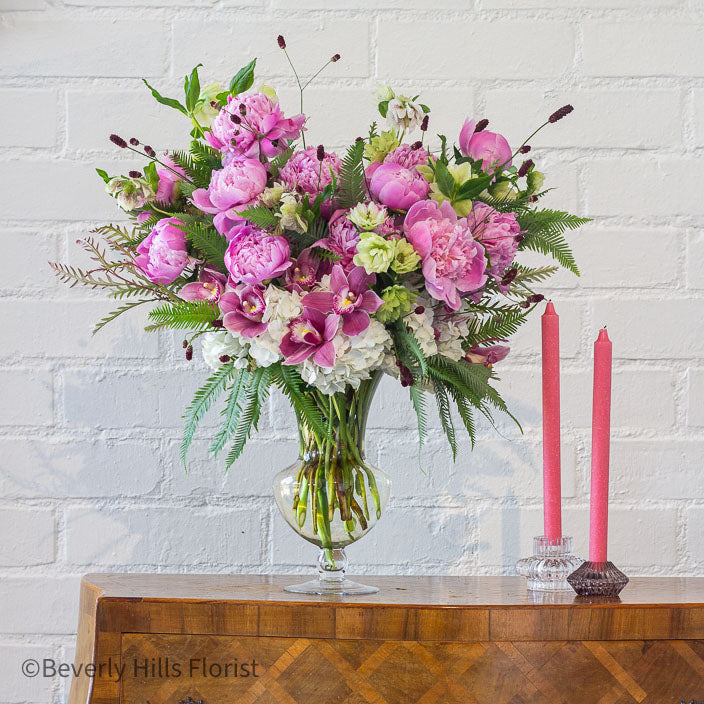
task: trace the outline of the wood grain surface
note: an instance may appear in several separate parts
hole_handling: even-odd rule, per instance
[[[264,674],[258,678],[175,678],[150,676],[115,679],[114,670],[92,680],[74,679],[69,704],[171,704],[190,696],[207,704],[233,702],[309,704],[380,704],[398,702],[556,702],[661,702],[704,699],[704,578],[634,578],[618,600],[585,600],[568,593],[532,596],[519,578],[409,577],[364,577],[380,587],[379,594],[362,597],[321,597],[289,594],[281,588],[296,577],[177,575],[89,575],[83,580],[76,661],[128,665],[147,660],[159,664],[201,657],[242,660],[257,658]],[[565,676],[571,688],[576,682],[587,694],[565,699],[560,691]],[[502,696],[487,698],[493,688]]]

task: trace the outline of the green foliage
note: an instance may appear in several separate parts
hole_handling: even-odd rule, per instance
[[[210,264],[214,266],[221,271],[225,271],[224,256],[228,246],[226,238],[218,233],[212,226],[199,222],[186,222],[180,228],[186,232],[187,239],[204,259]]]
[[[392,337],[397,358],[406,366],[410,369],[414,377],[422,378],[426,376],[428,371],[426,358],[417,339],[412,331],[408,330],[402,320],[397,320],[394,324],[390,331]]]
[[[361,139],[349,146],[341,164],[339,177],[340,197],[337,205],[342,208],[353,207],[364,199],[366,192],[366,186],[363,159],[364,143]]]
[[[144,328],[148,332],[168,328],[179,330],[193,330],[198,331],[208,329],[212,321],[218,317],[218,311],[212,304],[206,301],[185,301],[164,303],[149,312],[149,318],[153,323]]]
[[[152,302],[148,299],[142,299],[135,301],[131,301],[119,307],[102,318],[94,327],[93,334],[95,334],[107,324],[125,312],[145,303]]]
[[[237,95],[247,90],[253,85],[254,79],[254,72],[257,60],[256,58],[255,58],[237,72],[232,78],[229,85],[229,92],[233,95]]]
[[[188,452],[196,429],[199,423],[225,388],[230,378],[235,372],[234,364],[230,362],[223,365],[207,379],[204,385],[197,390],[193,399],[184,413],[185,425],[183,438],[181,444],[181,458],[185,467]]]
[[[540,283],[548,279],[560,269],[556,266],[546,266],[534,268],[528,267],[518,264],[515,268],[519,271],[512,283],[512,286],[519,284],[523,286],[530,284]]]
[[[209,186],[212,172],[212,168],[206,163],[196,159],[188,152],[182,150],[170,153],[175,163],[183,169],[187,176],[193,183],[196,188],[206,188]]]
[[[553,257],[563,266],[578,276],[579,271],[570,249],[562,234],[568,230],[574,230],[591,221],[587,218],[583,218],[560,211],[546,209],[537,211],[526,211],[519,214],[518,221],[521,227],[526,233],[523,240],[519,245],[519,249],[527,249],[540,252]]]
[[[286,395],[299,418],[308,426],[319,439],[331,438],[327,425],[319,409],[309,395],[304,392],[304,383],[297,370],[292,366],[280,364],[274,367],[273,383]]]
[[[247,220],[252,224],[258,227],[265,229],[275,226],[278,222],[276,217],[272,210],[263,205],[257,205],[250,208],[238,212],[239,215]]]
[[[192,140],[189,150],[194,161],[206,165],[212,171],[222,169],[222,155],[219,151],[199,140]]]
[[[426,404],[424,392],[416,383],[408,387],[411,401],[417,418],[418,441],[419,455],[427,437],[427,417]]]
[[[237,428],[247,399],[248,390],[251,384],[252,376],[248,370],[242,369],[237,372],[234,382],[230,388],[226,404],[221,413],[223,420],[221,427],[215,435],[209,449],[216,458]]]
[[[522,309],[500,315],[492,315],[484,319],[476,330],[471,333],[470,340],[470,346],[488,340],[505,339],[516,333],[519,328],[526,320],[529,311]]]
[[[279,171],[283,168],[294,152],[294,147],[288,147],[288,148],[276,156],[269,164],[269,170],[274,180],[278,177]]]
[[[269,390],[273,375],[272,367],[261,367],[252,373],[246,391],[246,398],[245,405],[240,413],[235,431],[233,444],[228,453],[226,460],[226,469],[229,469],[240,456],[253,431],[257,430],[262,408],[269,394]]]
[[[433,379],[433,386],[440,419],[442,428],[452,451],[453,461],[455,461],[457,453],[456,435],[447,390],[444,382],[439,379]]]
[[[159,92],[148,83],[146,79],[142,79],[144,83],[151,92],[153,96],[159,103],[177,110],[183,114],[189,117],[189,112],[185,106],[175,99],[162,96]]]

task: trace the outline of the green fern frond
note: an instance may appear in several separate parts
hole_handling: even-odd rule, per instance
[[[314,433],[318,439],[331,438],[326,422],[314,401],[303,390],[304,383],[296,369],[291,366],[280,364],[274,367],[273,382],[289,400],[297,415]]]
[[[287,149],[275,157],[269,164],[269,170],[274,180],[278,177],[279,172],[286,164],[294,152],[294,147],[288,147]]]
[[[234,381],[230,388],[226,404],[221,413],[223,420],[222,425],[215,435],[209,449],[212,454],[216,457],[228,441],[238,426],[241,415],[247,398],[247,394],[251,381],[251,374],[247,369],[242,369],[238,371]]]
[[[556,266],[546,266],[535,268],[528,267],[521,265],[516,266],[518,273],[513,280],[512,285],[519,284],[523,285],[540,283],[547,280],[560,269]]]
[[[590,218],[583,218],[561,211],[546,209],[537,211],[529,211],[519,214],[518,221],[522,230],[526,233],[518,249],[527,249],[539,252],[551,256],[563,266],[579,276],[579,271],[571,251],[562,234],[569,230],[575,230],[589,222]]]
[[[413,332],[407,329],[402,320],[398,320],[390,330],[392,337],[397,358],[400,359],[403,364],[409,368],[415,377],[423,378],[427,376],[427,361],[418,341]]]
[[[92,332],[95,334],[107,324],[125,312],[145,303],[152,301],[148,299],[141,299],[137,301],[132,301],[119,307],[102,318],[95,326]]]
[[[278,222],[275,213],[264,205],[259,205],[237,212],[243,218],[244,218],[252,224],[258,227],[265,229],[275,226]]]
[[[447,385],[447,391],[453,399],[457,407],[461,419],[470,439],[472,449],[474,448],[475,442],[476,429],[471,406],[466,397],[462,395],[460,391],[452,385]]]
[[[453,461],[456,461],[457,452],[456,435],[454,425],[452,418],[451,409],[446,388],[444,383],[437,379],[433,379],[433,386],[440,419],[442,428],[452,451]]]
[[[194,161],[205,165],[212,171],[222,169],[222,154],[211,146],[199,140],[192,140],[189,151]]]
[[[204,385],[196,391],[193,399],[187,408],[183,416],[185,423],[183,438],[181,444],[181,458],[185,467],[187,455],[196,429],[201,420],[224,390],[229,380],[235,371],[234,364],[230,362],[224,364],[207,379]]]
[[[527,315],[528,311],[524,310],[514,311],[501,315],[493,315],[483,320],[475,330],[471,334],[469,340],[470,347],[486,340],[505,339],[515,334],[520,327],[527,319]]]
[[[427,420],[426,403],[423,390],[418,385],[414,384],[409,387],[410,398],[417,418],[418,442],[419,456],[420,458],[420,452],[427,438]]]
[[[342,160],[339,177],[340,196],[338,203],[341,208],[353,207],[364,199],[366,192],[365,176],[363,160],[364,142],[360,140],[351,144]]]
[[[181,330],[187,329],[194,330],[206,330],[219,314],[216,308],[207,301],[185,301],[165,303],[154,308],[149,314],[149,318],[153,323],[145,327],[145,331],[153,331],[166,328]]]
[[[226,457],[226,469],[228,470],[240,456],[253,431],[257,429],[262,407],[268,396],[273,373],[272,367],[259,367],[252,375],[246,393],[246,404],[239,418],[235,432],[233,444]]]
[[[183,226],[179,226],[186,234],[187,239],[204,259],[210,264],[222,272],[226,271],[224,261],[224,256],[228,246],[227,240],[212,227],[199,222],[190,222],[186,221]]]
[[[213,169],[207,164],[197,160],[188,152],[181,150],[172,152],[170,155],[174,162],[183,169],[187,177],[192,181],[196,188],[206,188],[209,186]]]

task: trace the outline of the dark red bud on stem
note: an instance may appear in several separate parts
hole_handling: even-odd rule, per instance
[[[111,134],[109,138],[111,142],[112,142],[117,146],[121,148],[125,148],[127,147],[127,143],[124,139],[119,136],[115,134]]]
[[[482,120],[478,121],[475,127],[475,133],[478,133],[482,131],[487,127],[489,123],[489,119],[480,119]]]
[[[427,131],[428,127],[429,119],[429,115],[426,114],[423,119],[420,127],[421,131]]]
[[[186,347],[185,357],[187,361],[191,361],[193,357],[193,349],[192,345],[189,344],[187,348]]]
[[[142,176],[141,172],[135,170],[131,170],[130,172],[129,170],[129,176],[132,178],[141,178]]]
[[[130,138],[129,143],[133,146],[138,146],[140,143],[138,139],[133,137],[134,138]]]
[[[283,35],[278,35],[277,40],[279,48],[283,50],[286,49],[286,43],[284,38]]]
[[[144,149],[144,150],[147,155],[151,157],[155,157],[156,153],[154,149],[150,146],[145,144]]]
[[[341,59],[341,55],[338,53],[337,53],[331,58],[331,62],[336,62],[340,60]]]
[[[525,154],[531,151],[531,146],[529,145],[524,145],[519,150],[521,154]]]
[[[555,111],[548,119],[549,123],[554,123],[563,118],[573,111],[575,109],[569,103]]]
[[[529,159],[524,161],[518,171],[518,177],[522,178],[527,174],[530,169],[534,164],[533,159]]]
[[[225,354],[219,357],[220,362],[225,363],[229,362],[231,358],[229,355]]]
[[[323,145],[318,145],[317,149],[316,154],[318,161],[322,162],[324,160],[325,156],[325,150]]]

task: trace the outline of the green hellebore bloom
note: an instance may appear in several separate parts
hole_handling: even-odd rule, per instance
[[[394,259],[391,265],[391,269],[395,272],[400,275],[412,272],[419,267],[421,260],[420,256],[410,242],[404,238],[395,239],[394,252]]]
[[[394,322],[410,311],[413,304],[418,294],[401,285],[393,285],[383,290],[381,294],[382,304],[376,312],[375,317],[382,323]]]
[[[360,234],[360,240],[357,246],[357,252],[353,259],[354,264],[358,266],[363,266],[368,274],[386,272],[394,259],[395,251],[394,241],[385,239],[376,233],[369,232],[365,232]]]
[[[381,163],[387,155],[397,147],[400,143],[394,131],[384,131],[372,138],[370,142],[364,146],[364,156],[371,162],[377,162]]]

